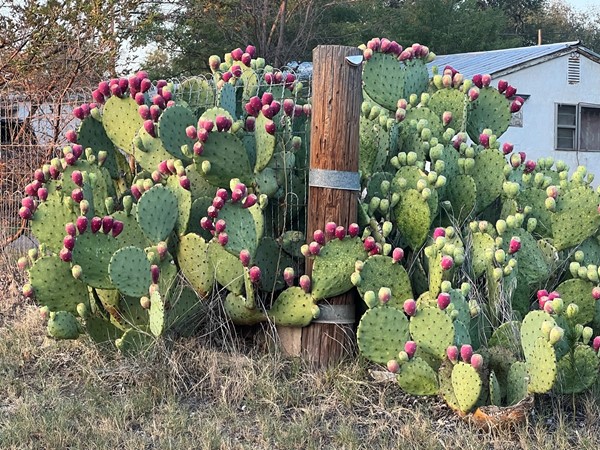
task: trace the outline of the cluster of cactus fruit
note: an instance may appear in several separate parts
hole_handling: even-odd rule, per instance
[[[600,194],[591,187],[592,177],[580,166],[570,176],[566,164],[546,158],[533,162],[499,139],[524,101],[508,83],[480,74],[468,80],[450,66],[429,76],[427,65],[436,56],[419,43],[404,49],[396,42],[375,38],[362,47],[364,52],[359,163],[362,187],[357,224],[327,223],[308,240],[304,235],[304,211],[289,209],[288,192],[304,199],[310,104],[294,74],[277,71],[255,56],[253,47],[210,58],[211,78],[193,78],[177,85],[161,81],[153,85],[144,73],[100,83],[93,95],[95,103],[75,109],[81,127],[67,135],[70,142],[61,156],[35,172],[19,215],[29,221],[40,246],[18,262],[30,275],[23,294],[35,297],[48,319],[48,334],[57,338],[75,338],[84,331],[97,342],[113,342],[124,352],[139,350],[166,332],[190,334],[205,315],[207,298],[217,296],[233,323],[247,325],[270,321],[278,325],[304,327],[320,315],[319,302],[357,288],[364,310],[356,334],[361,355],[394,373],[402,390],[417,395],[442,395],[453,409],[467,414],[482,405],[513,406],[530,395],[554,390],[565,393],[582,392],[598,379],[600,336]],[[311,277],[303,273],[304,259],[313,259]],[[279,223],[298,225],[296,230],[280,227]]]

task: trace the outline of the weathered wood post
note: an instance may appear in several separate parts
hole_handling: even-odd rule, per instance
[[[357,220],[357,198],[360,188],[358,171],[360,107],[362,100],[362,52],[358,48],[343,46],[318,46],[313,52],[311,139],[308,206],[307,239],[311,240],[314,230],[324,228],[326,222],[332,221],[345,227]],[[320,302],[321,316],[309,326],[301,329],[281,330],[280,335],[284,348],[291,354],[300,354],[316,365],[325,366],[340,360],[346,354],[352,353],[354,348],[355,294],[352,292]],[[312,263],[308,260],[306,268],[307,275],[312,273]],[[349,57],[354,57],[359,56],[358,60]]]

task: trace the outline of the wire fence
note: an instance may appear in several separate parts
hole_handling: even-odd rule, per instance
[[[57,93],[40,92],[30,93],[13,92],[7,89],[0,90],[0,270],[14,279],[20,279],[23,275],[16,272],[16,260],[28,250],[38,244],[30,234],[27,223],[18,216],[21,200],[25,196],[24,188],[32,179],[34,171],[53,158],[62,154],[62,148],[67,144],[66,131],[78,129],[80,121],[73,116],[73,110],[83,103],[91,102],[91,89],[72,89]],[[301,177],[300,183],[293,184],[285,174],[284,192],[277,203],[273,204],[268,218],[277,230],[303,230],[306,222],[305,212],[307,201],[306,185],[308,168],[308,155],[297,155],[294,176]],[[177,96],[197,112],[214,105],[216,94],[215,90],[193,89],[199,82],[212,83],[210,75],[172,80],[175,91],[180,90]],[[295,100],[303,101],[310,97],[310,75],[299,73],[290,68],[282,68],[281,73],[293,73],[304,82],[304,89],[296,94]],[[291,169],[284,165],[276,169],[291,175]],[[305,130],[295,133],[303,139],[309,139]],[[256,85],[256,94],[266,89],[267,85]]]

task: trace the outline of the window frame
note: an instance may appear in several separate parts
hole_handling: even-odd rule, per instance
[[[581,149],[581,113],[583,108],[594,109],[600,110],[600,104],[586,103],[582,102],[578,103],[562,103],[555,103],[554,137],[554,147],[555,151],[578,152],[587,152],[589,153],[600,152],[600,148],[596,149]],[[565,129],[574,129],[575,131],[574,140],[575,138],[574,148],[560,148],[558,145],[558,132],[560,128]],[[559,106],[570,106],[575,107],[575,125],[561,125],[558,123],[559,113]]]

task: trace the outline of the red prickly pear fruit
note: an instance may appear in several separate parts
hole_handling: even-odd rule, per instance
[[[74,144],[73,146],[72,144],[72,152],[75,157],[78,158],[83,154],[83,146],[82,146],[78,144]]]
[[[151,265],[150,272],[151,270],[151,276],[152,282],[153,284],[157,284],[159,280],[160,273],[160,269],[159,266],[154,264],[155,265]]]
[[[120,78],[118,82],[119,87],[123,93],[126,91],[129,85],[128,80],[125,78]]]
[[[442,117],[443,125],[446,126],[452,121],[452,113],[449,111],[445,111],[442,115]]]
[[[407,299],[403,304],[403,309],[405,313],[409,316],[414,316],[416,312],[417,305],[415,300],[413,299]]]
[[[542,290],[538,290],[536,294],[538,301],[541,297],[545,296],[548,296],[548,291],[544,289]]]
[[[27,257],[23,256],[19,258],[17,262],[17,266],[19,270],[23,271],[29,267],[29,260]]]
[[[245,111],[246,111],[249,116],[254,116],[258,113],[257,112],[252,106],[251,103],[246,103],[244,106]]]
[[[498,86],[497,88],[500,93],[504,93],[507,89],[509,85],[507,81],[505,80],[499,80],[498,82]]]
[[[83,234],[87,229],[88,225],[88,221],[87,217],[83,216],[79,216],[76,222],[76,227],[80,234]]]
[[[66,138],[68,142],[72,143],[76,143],[77,141],[77,133],[73,130],[68,130],[65,134],[65,138]]]
[[[26,220],[30,220],[33,216],[32,210],[26,207],[21,207],[18,212],[19,216],[23,219]]]
[[[382,38],[381,41],[380,49],[382,53],[388,53],[390,49],[391,42],[390,40],[386,38]]]
[[[295,272],[293,268],[292,267],[288,267],[284,269],[283,273],[283,277],[285,282],[288,287],[292,286],[294,283]]]
[[[445,293],[443,292],[438,295],[437,302],[438,306],[441,310],[445,310],[451,302],[451,298],[449,293]]]
[[[168,84],[166,80],[158,80],[156,86],[157,90],[160,90]]]
[[[49,172],[50,176],[52,179],[56,179],[59,177],[60,173],[59,169],[53,166],[50,166],[49,168]]]
[[[251,97],[248,103],[249,103],[251,107],[256,113],[257,114],[261,109],[263,105],[262,99],[257,96],[252,96],[254,97]]]
[[[296,76],[295,75],[291,73],[287,73],[285,76],[285,84],[288,88],[292,86],[296,80]]]
[[[215,123],[219,132],[224,131],[227,127],[228,121],[227,117],[221,115],[217,115],[219,116],[216,116]]]
[[[273,100],[275,101],[271,102],[270,107],[273,113],[273,115],[277,115],[281,109],[281,103],[277,101]]]
[[[140,85],[140,91],[143,93],[147,92],[150,88],[151,88],[152,84],[150,80],[151,79],[145,78],[141,80]]]
[[[378,38],[373,38],[367,42],[367,48],[368,48],[374,51],[379,51],[381,43],[381,40]]]
[[[592,289],[592,296],[595,300],[599,300],[600,298],[600,287],[596,286]]]
[[[210,231],[214,230],[214,225],[210,218],[206,217],[202,217],[200,221],[200,226],[205,230]]]
[[[244,51],[240,48],[236,48],[231,52],[231,56],[234,61],[239,61],[243,55]]]
[[[275,114],[274,110],[272,109],[270,105],[263,105],[261,109],[262,115],[269,119],[272,119]]]
[[[504,94],[507,99],[509,99],[515,95],[517,91],[514,87],[509,85],[509,86],[506,87]]]
[[[506,155],[512,152],[514,148],[514,145],[510,143],[506,142],[503,145],[502,150],[504,154],[505,155]]]
[[[156,105],[151,105],[150,108],[150,113],[152,121],[157,122],[162,112],[160,107]]]
[[[517,101],[513,101],[510,106],[510,112],[513,113],[520,111],[522,105],[523,104]]]
[[[446,353],[447,356],[450,361],[454,363],[458,361],[459,351],[457,347],[458,346],[452,345],[447,348]]]
[[[244,198],[242,204],[243,208],[249,208],[253,206],[257,203],[258,199],[256,195],[254,194],[250,194]]]
[[[248,45],[246,48],[245,52],[249,54],[250,54],[251,57],[254,57],[256,54],[256,47],[252,45]]]
[[[311,105],[309,104],[306,104],[302,105],[303,112],[305,116],[310,117],[311,113]]]
[[[130,91],[135,91],[135,92],[139,91],[141,86],[141,82],[144,77],[140,78],[136,75],[128,78],[129,87]]]
[[[473,368],[478,371],[482,370],[483,364],[483,356],[477,353],[474,353],[471,357],[470,363]]]
[[[454,261],[452,257],[446,255],[441,258],[441,263],[440,263],[443,270],[450,270],[454,265]]]
[[[246,117],[245,126],[246,131],[251,132],[255,131],[255,127],[256,121],[255,117],[251,116]]]
[[[387,368],[389,372],[396,374],[400,370],[400,366],[397,360],[391,359],[393,360],[388,361],[387,364]]]
[[[403,259],[404,255],[404,251],[402,248],[398,247],[396,247],[392,252],[392,258],[394,263],[397,263]]]
[[[479,89],[475,87],[469,89],[468,94],[469,100],[473,102],[474,101],[478,99],[479,95]]]
[[[360,230],[360,228],[358,224],[356,223],[351,223],[348,227],[348,233],[350,236],[351,237],[355,237],[359,234]]]
[[[84,194],[82,189],[80,188],[75,188],[71,193],[71,197],[76,203],[80,203],[84,198]]]
[[[179,177],[179,183],[182,188],[188,191],[192,190],[191,189],[191,184],[190,179],[186,176],[185,175]]]
[[[273,74],[269,72],[268,72],[264,74],[264,80],[266,84],[273,84],[274,80]]]
[[[144,80],[144,79],[148,79],[149,75],[147,71],[141,70],[135,74],[135,76],[140,82]]]
[[[481,82],[483,86],[484,87],[488,87],[490,84],[492,79],[490,75],[489,74],[485,74],[481,76]]]
[[[308,247],[310,254],[314,256],[319,255],[321,248],[320,244],[315,241],[312,241],[308,246]]]
[[[231,197],[233,203],[238,202],[243,199],[244,196],[244,192],[240,189],[239,188],[235,188],[232,192]]]
[[[24,197],[21,201],[21,205],[33,211],[36,209],[35,204],[35,203],[32,197]]]
[[[253,266],[248,270],[249,277],[252,283],[257,283],[260,281],[261,275],[261,271],[259,267],[257,266]]]
[[[438,227],[434,229],[433,236],[434,240],[438,238],[439,237],[445,237],[446,233],[445,234],[445,229],[442,227]]]
[[[157,168],[160,173],[167,176],[171,174],[171,172],[168,167],[167,160],[163,160],[158,164]]]
[[[121,98],[123,94],[123,92],[119,84],[111,84],[110,87],[111,95]]]
[[[150,120],[151,118],[151,114],[149,105],[141,104],[138,109],[138,113],[141,118],[145,120]]]
[[[139,200],[142,194],[139,187],[138,186],[134,184],[135,185],[132,185],[130,189],[131,191],[132,196],[137,200]]]
[[[380,244],[376,244],[375,248],[374,248],[368,252],[369,256],[373,256],[381,253],[381,248]]]
[[[98,85],[98,89],[97,89],[105,98],[110,96],[111,94],[109,84],[105,81],[101,81]]]
[[[220,210],[224,206],[225,202],[221,197],[217,196],[213,198],[212,205],[212,206],[216,207],[215,208]]]
[[[137,92],[133,98],[138,105],[143,106],[147,106],[146,103],[146,96],[142,93],[141,92]],[[138,108],[138,112],[140,111]]]
[[[221,233],[225,231],[226,227],[226,223],[224,219],[220,219],[215,222],[215,229],[216,233]]]
[[[272,103],[274,99],[273,94],[269,92],[264,92],[261,98],[261,101],[262,105],[269,105]]]
[[[93,217],[90,222],[90,226],[92,233],[95,233],[99,231],[102,226],[102,218],[98,217]]]
[[[60,251],[59,254],[60,259],[64,262],[71,262],[72,260],[72,252],[68,249],[63,247]]]
[[[378,292],[378,297],[379,301],[383,304],[385,304],[390,301],[392,297],[392,293],[391,289],[386,287],[382,287]]]
[[[112,226],[112,231],[111,229],[112,236],[116,238],[123,230],[124,228],[124,224],[123,222],[118,220],[114,220]]]
[[[221,246],[223,246],[227,245],[228,241],[228,234],[224,232],[220,232],[222,233],[218,233],[218,241]]]
[[[155,129],[155,125],[153,120],[149,119],[150,120],[145,120],[143,124],[144,130],[152,137],[156,137]]]
[[[508,254],[513,254],[519,251],[521,247],[521,242],[519,237],[515,236],[511,238],[509,245],[509,249]]]
[[[244,53],[240,59],[243,64],[248,67],[251,65],[252,56],[248,53]]]
[[[326,239],[325,235],[323,231],[319,229],[320,230],[315,230],[313,234],[313,239],[320,245],[325,245],[326,241]]]
[[[404,351],[408,354],[409,358],[412,358],[414,355],[417,349],[417,345],[416,342],[412,341],[407,341],[404,346]]]
[[[560,298],[560,296],[559,292],[555,291],[553,291],[548,294],[549,300],[553,300],[557,298]]]
[[[156,94],[158,95],[153,96],[152,101],[152,103],[162,109],[164,109],[166,106],[166,102],[164,97],[160,95]]]
[[[531,160],[530,160],[525,163],[525,167],[524,172],[526,173],[530,173],[534,171],[537,165],[535,161]]]
[[[37,195],[40,201],[44,201],[46,200],[48,196],[48,192],[47,188],[43,187],[42,187],[37,190]]]
[[[248,267],[250,263],[251,257],[250,252],[246,249],[244,249],[240,251],[239,258],[241,262],[244,267]]]
[[[34,290],[32,285],[30,284],[25,284],[22,289],[22,294],[27,298],[32,298],[34,295]]]
[[[105,96],[97,89],[92,92],[92,96],[95,102],[99,103],[100,104],[104,104],[105,102]]]
[[[76,107],[73,111],[73,115],[78,119],[82,120],[86,117],[85,116],[83,109],[80,107]]]
[[[327,222],[325,226],[325,234],[327,239],[332,239],[335,235],[335,231],[338,225],[334,222]]]
[[[206,143],[208,139],[209,135],[209,132],[203,128],[199,128],[201,129],[197,130],[197,137],[201,143]]]
[[[76,164],[78,158],[72,153],[67,153],[64,158],[67,165],[71,166]]]
[[[375,240],[371,235],[364,240],[364,245],[363,243],[364,249],[368,252],[369,252],[377,248],[377,244]]]
[[[335,230],[335,237],[340,240],[344,239],[346,235],[346,231],[344,227],[342,226],[337,226]]]
[[[63,239],[63,246],[68,250],[72,251],[75,245],[75,238],[73,235],[67,234]]]
[[[483,88],[482,75],[478,74],[476,75],[474,75],[472,79],[474,85],[478,87],[479,88]]]
[[[473,350],[471,345],[467,344],[461,346],[460,351],[460,355],[462,360],[466,363],[470,363],[473,354]]]
[[[226,189],[220,188],[216,191],[216,196],[224,200],[222,201],[227,201],[229,197],[229,195]]]
[[[113,217],[109,216],[105,216],[102,220],[102,230],[104,234],[108,234],[112,229],[112,228],[114,221]]]
[[[83,175],[81,171],[77,170],[74,170],[71,175],[71,179],[73,182],[75,184],[80,187],[84,186],[83,185]]]
[[[363,58],[365,61],[369,61],[373,56],[373,50],[368,48],[363,51]]]
[[[65,225],[65,232],[69,235],[74,237],[77,233],[77,228],[73,222],[70,222]]]
[[[274,135],[276,131],[276,126],[274,122],[272,121],[270,121],[266,123],[264,127],[266,132],[271,135]]]
[[[413,54],[410,50],[406,49],[403,51],[402,51],[398,58],[401,61],[411,60],[413,58]]]
[[[299,280],[299,285],[306,293],[310,292],[311,286],[311,280],[309,276],[307,275],[302,275]]]
[[[593,341],[592,346],[595,352],[599,352],[598,351],[600,348],[600,336],[596,336]]]
[[[165,101],[166,102],[167,102],[166,106],[168,107],[173,106],[168,104],[173,100],[171,91],[164,90],[162,93],[162,96]]]
[[[545,305],[549,300],[548,296],[543,296],[538,299],[539,308],[543,310]]]
[[[39,182],[42,183],[46,182],[46,175],[45,175],[43,170],[41,169],[36,169],[34,172],[34,179]]]
[[[242,70],[240,66],[236,64],[231,66],[230,71],[234,77],[238,78],[241,77],[242,73]]]
[[[37,194],[37,190],[34,184],[33,183],[29,183],[31,184],[26,185],[24,191],[25,189],[25,193],[30,196],[34,196]]]
[[[488,134],[482,133],[479,137],[479,143],[485,148],[489,148],[489,140],[490,136]]]
[[[281,84],[283,81],[283,74],[280,72],[276,72],[274,75],[274,82],[277,84]]]
[[[228,82],[230,81],[233,75],[231,72],[224,72],[222,75],[222,79],[224,82]]]
[[[207,208],[207,214],[209,218],[214,219],[218,217],[219,210],[212,205]]]

